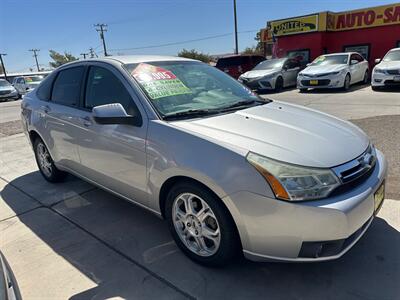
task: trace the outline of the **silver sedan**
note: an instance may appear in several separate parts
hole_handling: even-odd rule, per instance
[[[253,90],[261,91],[268,90],[273,90],[277,93],[286,87],[295,86],[297,77],[301,67],[298,60],[290,58],[281,58],[279,59],[273,59],[264,61],[260,63],[253,69],[241,75],[238,80]]]
[[[387,164],[382,153],[374,147],[364,132],[350,123],[310,109],[281,102],[261,99],[249,89],[217,69],[197,61],[182,58],[153,56],[125,56],[74,62],[60,67],[45,79],[38,88],[27,94],[22,103],[22,122],[27,136],[32,145],[40,171],[45,179],[51,182],[61,181],[68,172],[142,207],[165,219],[173,237],[180,249],[193,260],[204,265],[223,265],[243,253],[249,259],[259,261],[271,260],[300,262],[331,260],[341,257],[358,241],[370,225],[383,202]]]

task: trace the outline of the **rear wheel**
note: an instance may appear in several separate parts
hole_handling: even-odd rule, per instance
[[[200,185],[190,182],[183,182],[175,185],[170,191],[167,198],[165,213],[171,233],[178,247],[190,258],[198,263],[209,266],[219,266],[227,264],[230,261],[239,253],[240,245],[236,227],[227,209],[215,195]]]
[[[344,91],[348,91],[350,88],[351,79],[350,74],[347,74],[345,78],[344,83],[343,89]]]
[[[65,177],[66,173],[58,169],[57,169],[51,156],[49,151],[44,143],[40,138],[36,138],[34,142],[34,151],[37,164],[41,173],[46,180],[50,182],[58,182],[62,181]]]

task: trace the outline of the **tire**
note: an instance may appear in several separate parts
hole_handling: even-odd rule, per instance
[[[277,92],[281,92],[283,88],[284,84],[283,78],[281,77],[279,77],[276,79],[274,91]]]
[[[350,89],[351,83],[350,85],[351,81],[351,77],[350,74],[346,74],[346,76],[344,82],[343,90],[346,91],[347,91]]]
[[[45,144],[40,138],[36,138],[34,142],[34,151],[36,160],[39,170],[44,178],[48,181],[54,183],[63,181],[67,173],[64,172],[56,168],[56,167]]]
[[[308,88],[301,88],[299,89],[300,93],[304,93],[308,91]]]
[[[175,184],[168,194],[165,207],[165,215],[168,223],[169,229],[178,247],[191,259],[199,264],[211,267],[215,267],[222,266],[227,264],[240,254],[241,246],[238,233],[234,222],[228,210],[218,198],[208,190],[200,185],[189,181],[186,181]],[[186,208],[190,202],[192,210]],[[208,213],[202,213],[205,209]],[[207,236],[214,238],[209,240]]]
[[[369,80],[369,72],[367,69],[364,75],[362,83],[364,84],[368,84]]]

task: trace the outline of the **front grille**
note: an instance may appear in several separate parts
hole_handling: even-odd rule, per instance
[[[301,74],[305,77],[312,78],[318,78],[327,76],[333,74],[331,73],[322,73],[318,74]]]
[[[400,69],[396,70],[387,70],[387,73],[391,75],[400,75]]]
[[[400,81],[389,80],[385,80],[384,83],[385,85],[390,86],[400,86]]]
[[[367,149],[362,155],[351,161],[342,165],[333,168],[334,173],[338,176],[342,184],[332,192],[330,196],[340,194],[353,189],[367,180],[373,171],[375,167],[376,163],[376,153],[374,148],[370,145]]]
[[[317,84],[310,84],[310,80],[302,80],[301,82],[303,86],[326,86],[330,84],[330,80],[328,79],[321,79],[323,80],[318,80]]]
[[[0,95],[4,95],[9,94],[13,91],[9,90],[2,90],[1,92],[0,90]]]

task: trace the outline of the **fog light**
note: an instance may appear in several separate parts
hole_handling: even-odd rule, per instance
[[[374,83],[375,82],[379,83],[382,82],[382,79],[374,79]]]

